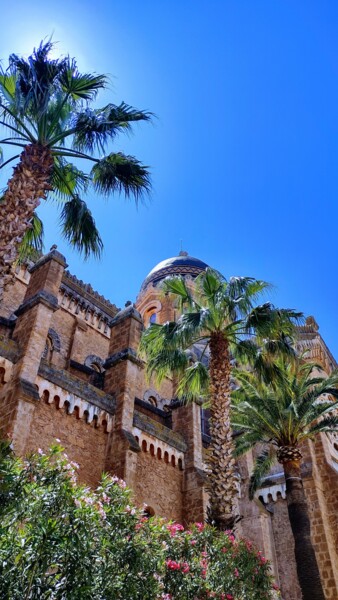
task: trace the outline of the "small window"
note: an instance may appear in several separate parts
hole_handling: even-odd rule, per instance
[[[157,407],[157,401],[155,397],[154,396],[150,396],[148,399],[148,401],[152,406]]]
[[[49,363],[51,362],[53,354],[54,347],[53,346],[53,342],[50,336],[48,336],[46,342],[44,350],[41,358]]]
[[[148,327],[152,324],[156,323],[157,321],[157,315],[156,310],[157,310],[155,306],[152,306],[145,312],[144,317],[144,323],[146,327]]]

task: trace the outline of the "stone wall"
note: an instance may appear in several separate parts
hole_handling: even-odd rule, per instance
[[[173,466],[170,462],[166,463],[163,456],[161,459],[154,455],[148,450],[139,452],[137,456],[137,477],[134,491],[136,503],[140,505],[144,503],[153,509],[156,515],[160,515],[182,523],[182,484],[183,474],[177,465]]]
[[[79,464],[79,481],[91,486],[96,486],[105,467],[107,455],[109,448],[109,436],[104,427],[95,428],[95,421],[88,425],[84,419],[80,419],[77,410],[72,415],[68,414],[65,406],[58,410],[55,403],[49,404],[41,400],[36,406],[25,451],[27,453],[34,451],[39,447],[45,452],[57,438],[64,447],[69,459]]]

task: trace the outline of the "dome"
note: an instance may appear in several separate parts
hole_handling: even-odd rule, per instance
[[[143,290],[151,283],[155,286],[167,276],[182,275],[188,275],[195,277],[205,270],[208,266],[206,263],[194,257],[190,256],[187,252],[181,251],[178,256],[166,259],[157,264],[148,274],[141,287],[141,291]]]

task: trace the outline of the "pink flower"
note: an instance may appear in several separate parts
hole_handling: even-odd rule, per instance
[[[197,541],[194,539],[193,539],[190,541],[191,545],[196,545]]]
[[[239,572],[237,568],[234,569],[234,574],[237,579],[239,576]]]
[[[199,532],[202,532],[204,529],[204,524],[200,522],[196,522],[198,523],[195,523],[195,527],[197,528]]]
[[[184,527],[180,524],[177,523],[167,524],[167,530],[170,532],[171,536],[171,537],[175,537],[177,532],[180,531],[184,531]]]
[[[167,564],[168,569],[173,570],[180,570],[181,566],[180,563],[176,562],[177,561],[171,560],[170,559],[166,561],[166,566]]]
[[[181,571],[184,573],[188,573],[190,570],[189,564],[187,562],[183,562],[185,563],[182,563],[181,567]]]
[[[234,598],[231,594],[227,594],[226,596],[226,600],[234,600]]]

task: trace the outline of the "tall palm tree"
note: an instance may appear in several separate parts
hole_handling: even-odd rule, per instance
[[[236,439],[236,456],[241,455],[264,444],[263,449],[256,458],[253,472],[251,477],[249,493],[251,498],[271,469],[272,465],[277,461],[282,465],[286,483],[286,494],[289,518],[295,542],[295,554],[298,577],[304,600],[325,600],[314,550],[310,535],[310,523],[301,472],[302,455],[300,445],[304,440],[311,439],[322,432],[338,431],[338,418],[336,410],[338,406],[338,372],[328,377],[315,374],[314,370],[320,368],[313,363],[307,363],[300,357],[291,361],[279,358],[276,363],[279,373],[278,380],[269,384],[265,383],[252,372],[236,371],[235,375],[239,386],[232,394],[232,425],[238,432]]]
[[[168,322],[162,325],[154,323],[143,333],[140,349],[147,360],[147,371],[150,376],[154,374],[159,382],[172,372],[178,376],[178,395],[188,401],[203,396],[209,400],[211,417],[210,428],[210,472],[208,478],[210,497],[210,520],[220,529],[233,528],[236,518],[234,511],[236,492],[236,480],[234,473],[233,443],[229,417],[232,359],[236,351],[254,357],[258,339],[264,339],[272,345],[289,348],[286,336],[292,332],[292,321],[300,316],[291,310],[277,310],[269,302],[255,307],[256,301],[268,286],[265,282],[246,277],[232,277],[228,281],[217,272],[208,269],[197,277],[193,287],[188,287],[183,277],[166,278],[163,283],[163,291],[179,301],[182,314],[177,322]],[[256,343],[252,337],[257,336]]]
[[[151,113],[134,109],[123,102],[119,105],[109,104],[99,109],[90,107],[99,90],[107,88],[107,76],[79,73],[75,60],[69,57],[50,59],[50,52],[53,46],[49,41],[41,43],[27,60],[14,54],[10,56],[7,70],[0,68],[0,124],[6,132],[0,143],[0,160],[3,155],[1,148],[12,146],[18,153],[3,162],[2,167],[15,160],[17,164],[0,201],[1,220],[0,225],[0,298],[2,289],[10,279],[10,268],[17,255],[18,247],[41,199],[45,199],[54,193],[54,199],[63,202],[60,219],[64,236],[76,248],[83,251],[86,258],[91,253],[98,255],[102,249],[102,242],[91,213],[82,197],[91,185],[96,192],[106,195],[116,192],[124,192],[126,196],[132,195],[137,200],[151,188],[148,169],[135,158],[119,152],[104,155],[108,145],[120,132],[130,132],[133,122],[150,120]],[[77,159],[90,161],[92,166],[89,173],[85,173],[72,163]]]

